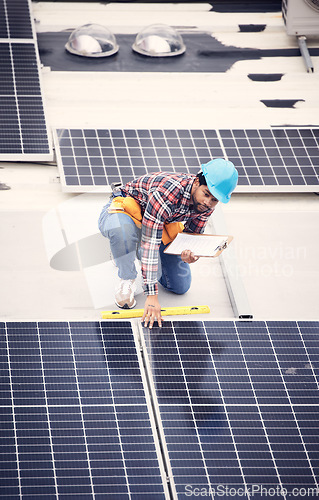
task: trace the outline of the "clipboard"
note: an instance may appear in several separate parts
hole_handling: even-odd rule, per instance
[[[179,233],[176,237],[167,247],[163,252],[174,255],[180,255],[183,250],[191,250],[195,256],[202,257],[209,257],[216,258],[227,248],[233,239],[233,236],[227,235],[198,234],[198,233]],[[198,250],[203,247],[200,240],[202,238],[206,238],[203,241],[205,247],[209,248],[209,252],[202,251]],[[194,238],[194,243],[190,240]],[[208,242],[210,238],[211,242]]]

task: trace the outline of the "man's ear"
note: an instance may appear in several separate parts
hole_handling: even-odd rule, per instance
[[[193,184],[193,186],[197,188],[200,184],[198,177],[195,177]]]

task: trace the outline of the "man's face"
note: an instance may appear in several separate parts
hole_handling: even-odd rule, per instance
[[[192,195],[192,202],[194,209],[195,213],[204,213],[205,211],[213,209],[218,204],[218,200],[212,195],[206,185],[200,185],[198,179],[195,179],[193,186]]]

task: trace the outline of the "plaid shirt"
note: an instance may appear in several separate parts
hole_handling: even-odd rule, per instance
[[[142,272],[144,283],[144,290],[147,295],[154,295],[158,293],[157,280],[159,247],[161,243],[162,233],[164,224],[179,221],[185,223],[185,232],[194,233],[202,233],[213,210],[208,210],[204,213],[200,214],[196,213],[190,203],[191,191],[193,182],[196,176],[191,174],[175,174],[160,172],[153,174],[148,174],[127,183],[123,189],[126,195],[131,196],[140,204],[143,213],[141,246],[142,250]]]

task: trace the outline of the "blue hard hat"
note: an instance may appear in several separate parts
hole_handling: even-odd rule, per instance
[[[232,162],[220,158],[212,160],[205,164],[201,164],[202,171],[205,177],[208,189],[214,197],[223,203],[228,203],[232,193],[237,185],[238,179],[238,173]]]

